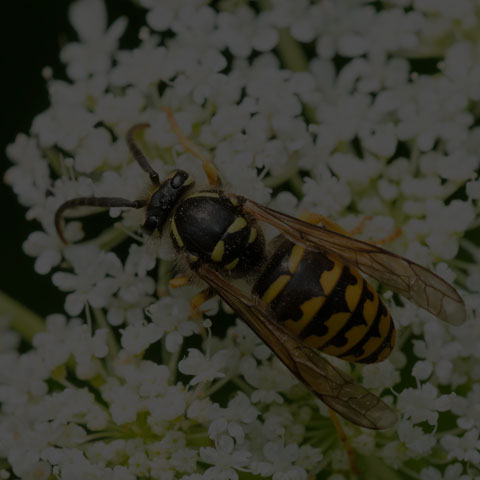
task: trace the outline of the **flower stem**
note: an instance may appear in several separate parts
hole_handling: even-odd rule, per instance
[[[402,480],[404,477],[397,474],[396,472],[381,461],[373,456],[366,456],[362,458],[363,470],[370,472],[376,472],[377,478],[384,478],[390,480]],[[369,468],[365,468],[366,465]]]
[[[278,52],[283,62],[288,69],[292,71],[299,72],[308,71],[308,61],[304,51],[300,44],[291,37],[288,29],[283,28],[279,30],[279,41],[277,47]]]
[[[103,232],[95,239],[94,243],[101,249],[107,251],[111,250],[124,241],[128,236],[125,232],[117,228],[113,227],[108,229]]]
[[[45,329],[45,324],[42,318],[26,307],[3,292],[0,291],[0,315],[4,315],[11,321],[11,325],[14,330],[18,331],[24,340],[31,342],[34,336]]]

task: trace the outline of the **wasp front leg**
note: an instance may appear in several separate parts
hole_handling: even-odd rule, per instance
[[[163,107],[167,117],[170,127],[177,137],[184,150],[196,158],[202,161],[202,166],[205,173],[210,184],[215,187],[221,187],[221,180],[216,169],[213,164],[208,158],[207,156],[200,152],[191,140],[184,134],[175,118],[174,114],[171,108],[167,107]]]
[[[190,301],[190,318],[201,318],[203,313],[200,309],[202,305],[215,296],[215,292],[210,288],[208,287],[203,290],[194,296]],[[178,288],[189,285],[193,282],[190,276],[186,274],[182,274],[170,280],[169,283],[170,288]]]

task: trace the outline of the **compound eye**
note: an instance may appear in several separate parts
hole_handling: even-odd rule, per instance
[[[184,185],[184,184],[187,180],[189,177],[187,173],[183,171],[179,171],[170,179],[170,184],[173,188],[177,189]]]

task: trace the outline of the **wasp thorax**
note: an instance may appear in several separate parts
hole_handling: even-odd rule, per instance
[[[156,230],[161,231],[165,222],[181,198],[194,184],[192,176],[183,170],[173,170],[153,193],[147,206],[146,218],[142,228],[144,232],[151,235]]]

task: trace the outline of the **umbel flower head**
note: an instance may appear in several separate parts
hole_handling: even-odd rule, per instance
[[[263,1],[137,0],[147,22],[138,31],[138,45],[128,50],[119,47],[129,19],[108,20],[103,0],[77,0],[70,9],[70,19],[78,37],[60,51],[68,79],[47,78],[51,106],[34,119],[28,135],[20,134],[7,151],[13,165],[4,177],[39,228],[23,243],[25,253],[35,258],[35,269],[66,293],[64,311],[47,317],[42,328],[26,327],[13,313],[0,320],[0,477],[32,479],[94,479],[227,480],[269,478],[275,480],[352,479],[348,457],[323,404],[298,383],[260,340],[215,299],[203,306],[212,320],[191,319],[189,300],[203,288],[199,285],[169,290],[174,254],[167,235],[147,237],[138,230],[145,217],[141,210],[112,208],[99,229],[85,218],[93,209],[78,209],[68,213],[83,220],[67,218],[65,235],[71,244],[63,245],[54,227],[55,210],[66,200],[81,196],[141,198],[148,189],[148,177],[130,157],[124,135],[133,124],[149,123],[140,144],[160,177],[181,167],[206,185],[200,161],[182,149],[162,110],[170,106],[182,130],[211,158],[228,189],[295,216],[306,209],[324,214],[350,230],[366,215],[372,216],[361,234],[366,241],[386,237],[400,225],[402,233],[388,248],[429,268],[457,286],[466,301],[469,319],[462,327],[451,327],[384,290],[380,292],[400,331],[396,349],[385,362],[361,368],[335,359],[334,364],[388,402],[399,415],[398,427],[378,433],[343,423],[364,479],[480,479],[480,350],[479,183],[480,16],[476,0],[309,1],[267,0]],[[9,323],[33,341],[27,350],[9,327]]]

